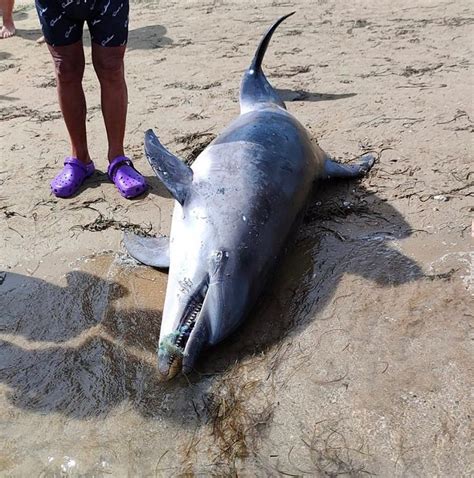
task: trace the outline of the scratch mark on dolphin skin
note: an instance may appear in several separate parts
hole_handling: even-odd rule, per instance
[[[192,280],[188,278],[185,278],[181,281],[179,281],[179,284],[183,293],[188,293],[191,291],[193,284]]]

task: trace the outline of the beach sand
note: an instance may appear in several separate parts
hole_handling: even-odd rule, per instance
[[[183,1],[132,3],[126,69],[130,97],[125,150],[152,185],[147,196],[131,201],[121,198],[105,174],[107,146],[100,108],[100,93],[90,60],[90,40],[85,32],[86,70],[84,85],[88,103],[88,130],[91,155],[99,170],[74,198],[60,200],[51,195],[49,184],[69,152],[67,134],[58,106],[52,62],[46,46],[35,44],[41,33],[32,2],[16,4],[17,36],[0,42],[0,308],[0,475],[9,477],[292,476],[472,476],[473,304],[474,282],[472,224],[473,198],[473,9],[470,1],[354,1],[350,6],[336,1]],[[203,356],[194,375],[159,383],[155,357],[167,274],[135,264],[125,253],[121,241],[124,229],[167,235],[174,202],[153,174],[143,154],[143,131],[152,127],[171,152],[191,159],[239,113],[238,85],[263,32],[276,18],[294,9],[297,13],[276,30],[263,67],[288,106],[324,150],[343,162],[372,150],[378,162],[365,180],[325,184],[316,191],[305,218],[289,245],[261,302],[241,331]]]

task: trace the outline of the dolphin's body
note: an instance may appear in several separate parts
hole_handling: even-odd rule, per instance
[[[185,373],[191,369],[202,350],[223,340],[241,324],[258,297],[298,215],[304,207],[316,179],[332,177],[354,177],[364,175],[373,164],[373,157],[366,157],[359,163],[349,166],[333,162],[317,145],[313,144],[305,129],[285,108],[284,104],[267,80],[261,68],[263,56],[274,29],[291,14],[281,18],[271,27],[262,40],[251,65],[243,77],[240,94],[241,113],[197,158],[190,168],[164,148],[150,129],[145,136],[146,155],[155,172],[177,201],[173,216],[170,238],[143,238],[126,235],[125,244],[130,254],[142,262],[157,267],[169,267],[169,276],[161,328],[158,361],[159,370],[164,378],[171,378],[181,370]]]

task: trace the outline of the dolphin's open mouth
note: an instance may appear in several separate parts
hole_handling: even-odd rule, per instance
[[[184,353],[185,347],[191,333],[196,323],[197,318],[199,315],[203,304],[204,298],[199,293],[199,296],[192,299],[187,309],[188,313],[184,315],[184,323],[178,328],[179,335],[177,336],[175,346]]]
[[[206,282],[200,288],[191,298],[188,304],[176,330],[164,337],[160,343],[158,354],[158,367],[161,375],[165,378],[169,379],[173,377],[181,371],[183,358],[189,338],[199,318],[208,287]]]

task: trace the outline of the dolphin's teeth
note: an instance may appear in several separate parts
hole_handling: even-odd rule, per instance
[[[191,310],[186,320],[180,327],[177,332],[178,334],[175,341],[174,345],[184,352],[185,342],[190,335],[197,318],[202,308],[203,304],[198,298],[193,298],[188,306],[188,310]],[[169,358],[169,364],[170,366],[176,358],[175,354]]]

